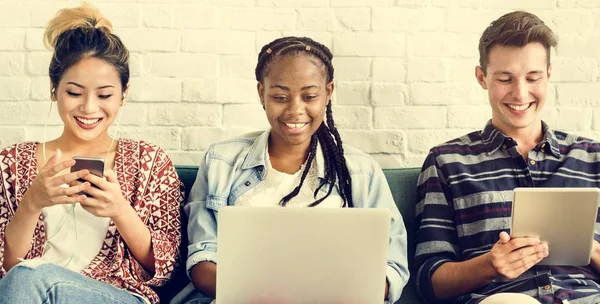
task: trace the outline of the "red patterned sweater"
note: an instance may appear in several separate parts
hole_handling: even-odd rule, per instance
[[[159,298],[151,287],[163,286],[171,277],[179,261],[179,251],[181,239],[180,222],[180,205],[183,199],[182,185],[170,159],[162,149],[147,142],[122,139],[118,141],[115,159],[115,169],[122,192],[151,232],[152,249],[155,257],[155,274],[151,277],[135,259],[120,236],[115,224],[111,221],[100,252],[81,273],[97,280],[146,297],[152,303],[159,303]],[[0,279],[7,273],[3,267],[5,230],[24,194],[37,175],[36,142],[24,142],[3,149],[0,153]],[[46,239],[44,219],[41,214],[34,232],[31,248],[25,259],[40,257],[44,254],[44,244]]]

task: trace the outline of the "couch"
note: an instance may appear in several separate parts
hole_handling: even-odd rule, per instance
[[[414,214],[417,178],[420,171],[418,168],[409,168],[405,169],[385,169],[383,170],[393,195],[393,197],[403,217],[408,234],[408,249],[409,265],[411,264],[415,249],[414,238],[415,231],[414,222]],[[179,271],[175,278],[165,286],[158,290],[160,296],[163,303],[167,303],[172,297],[188,283],[188,281],[185,271]],[[406,304],[425,303],[418,297],[414,280],[412,278],[414,274],[411,268],[411,279],[403,291],[401,298],[397,303]],[[196,177],[197,167],[191,166],[176,166],[177,171],[180,178],[185,185],[186,193],[186,199]],[[186,246],[182,245],[182,256],[187,257]],[[186,244],[187,237],[183,228],[184,234],[182,238]],[[184,261],[181,267],[184,268]]]

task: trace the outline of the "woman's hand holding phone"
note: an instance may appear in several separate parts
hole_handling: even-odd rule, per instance
[[[71,204],[81,202],[86,196],[77,194],[82,191],[87,191],[90,187],[90,182],[80,183],[75,186],[67,187],[61,186],[65,184],[71,184],[72,182],[89,174],[89,170],[82,170],[65,174],[59,175],[60,172],[71,167],[75,164],[75,160],[60,161],[62,153],[59,149],[56,152],[39,171],[36,177],[24,195],[21,206],[35,213],[39,213],[44,208],[59,204]]]
[[[89,187],[85,192],[90,195],[90,197],[86,197],[80,202],[83,209],[98,217],[107,217],[115,220],[118,216],[126,214],[126,209],[131,207],[126,199],[124,198],[115,172],[107,168],[104,172],[104,178],[99,177],[89,173],[81,177],[88,182],[95,185],[97,187]]]

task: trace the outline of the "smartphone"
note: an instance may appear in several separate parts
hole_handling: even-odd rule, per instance
[[[87,169],[90,173],[95,175],[99,177],[103,177],[104,167],[104,159],[94,157],[74,156],[73,159],[77,162],[71,167],[70,171],[73,172],[79,171],[85,169]],[[84,192],[77,193],[83,195],[90,197],[90,195]],[[78,181],[85,182],[86,180],[79,178]],[[92,186],[97,188],[93,183]]]

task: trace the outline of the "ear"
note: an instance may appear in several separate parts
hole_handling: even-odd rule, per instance
[[[334,90],[334,82],[332,79],[326,86],[326,90],[328,102],[330,101]]]
[[[486,76],[483,70],[480,66],[476,66],[475,71],[475,75],[477,80],[481,87],[485,90],[489,89],[488,88],[486,81]]]
[[[265,103],[263,98],[264,94],[264,86],[261,82],[257,82],[257,91],[261,105],[262,105],[263,109],[265,108]]]
[[[50,91],[50,97],[51,101],[55,101],[57,100],[56,95],[56,88],[52,82],[52,81],[49,77]]]
[[[121,106],[124,106],[127,101],[127,98],[129,90],[129,83],[128,83],[125,90],[123,91],[122,95],[122,99]]]
[[[550,79],[552,72],[552,66],[553,65],[549,64],[547,72],[547,78]]]

